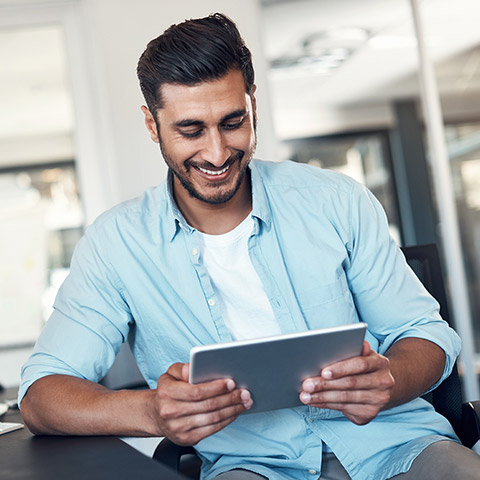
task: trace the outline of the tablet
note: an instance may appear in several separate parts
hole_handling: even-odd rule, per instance
[[[253,405],[245,414],[299,406],[303,405],[299,399],[302,381],[306,378],[319,375],[324,366],[361,354],[366,328],[365,322],[346,325],[244,341],[240,341],[193,347],[190,353],[190,383],[196,384],[223,378],[232,378],[238,387],[248,389],[252,395]]]

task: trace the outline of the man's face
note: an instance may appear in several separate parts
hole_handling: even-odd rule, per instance
[[[188,86],[176,84],[163,84],[162,89],[163,108],[158,110],[156,120],[159,127],[159,138],[155,139],[151,130],[153,141],[159,141],[162,153],[167,164],[174,173],[174,190],[176,198],[187,202],[193,198],[209,204],[223,204],[233,198],[245,179],[245,172],[254,152],[256,144],[256,136],[254,123],[255,109],[255,101],[246,92],[243,78],[240,70],[232,70],[221,79],[202,83],[195,86]]]

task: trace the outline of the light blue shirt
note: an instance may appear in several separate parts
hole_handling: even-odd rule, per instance
[[[396,340],[407,337],[425,338],[439,345],[446,352],[445,378],[450,372],[460,348],[459,338],[439,316],[438,306],[407,266],[403,256],[389,235],[385,213],[368,190],[348,177],[329,171],[289,162],[271,163],[253,160],[250,166],[252,184],[254,229],[248,243],[251,260],[262,282],[282,332],[286,333],[363,321],[368,323],[367,339],[375,350],[383,355]],[[49,374],[68,374],[98,382],[107,373],[122,343],[128,340],[140,369],[151,388],[155,388],[159,376],[174,362],[188,362],[191,346],[233,340],[223,320],[210,280],[199,255],[199,232],[189,226],[174,203],[166,180],[161,186],[147,190],[143,197],[122,204],[105,213],[90,226],[76,248],[70,274],[59,291],[54,311],[22,372],[19,399],[36,379]],[[328,445],[354,480],[382,480],[407,470],[416,456],[428,445],[445,437],[457,439],[450,424],[424,400],[418,399],[382,413],[368,425],[356,426],[338,412],[305,406],[242,416],[220,432],[201,441],[196,447],[203,461],[203,478],[211,478],[231,468],[246,468],[273,479],[317,479],[321,471],[323,443]]]

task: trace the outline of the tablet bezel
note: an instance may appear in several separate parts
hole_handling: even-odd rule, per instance
[[[362,322],[357,323],[261,338],[192,347],[190,354],[190,383],[196,384],[222,378],[233,378],[238,387],[248,389],[254,401],[252,408],[244,413],[255,413],[282,408],[302,406],[298,396],[301,390],[301,383],[306,378],[320,374],[321,369],[330,364],[356,356],[361,355],[367,325]]]

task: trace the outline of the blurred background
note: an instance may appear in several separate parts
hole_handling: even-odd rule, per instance
[[[0,0],[0,383],[8,387],[19,383],[19,371],[49,315],[57,289],[68,272],[71,255],[86,226],[101,212],[119,202],[140,194],[145,188],[161,182],[167,171],[156,145],[151,142],[145,130],[140,106],[143,102],[135,74],[136,63],[147,42],[172,24],[220,10],[235,19],[255,59],[259,116],[257,158],[277,161],[289,159],[347,173],[370,188],[385,207],[393,237],[402,245],[437,243],[445,260],[438,204],[439,195],[432,179],[434,163],[428,147],[421,96],[418,53],[409,0],[213,0],[170,2],[166,0]],[[474,354],[468,361],[480,369],[480,28],[480,3],[476,0],[424,0],[419,2],[423,14],[425,41],[434,66],[440,96],[447,150],[470,306]]]

